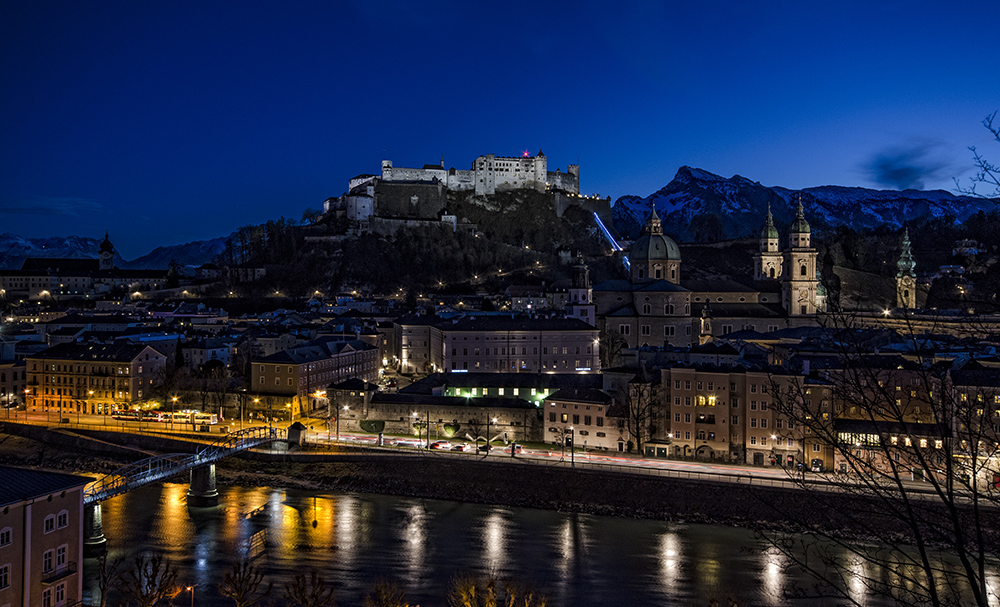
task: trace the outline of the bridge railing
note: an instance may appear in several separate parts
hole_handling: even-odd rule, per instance
[[[267,427],[252,427],[229,434],[197,451],[196,455],[175,453],[159,455],[126,465],[88,485],[84,492],[84,503],[89,504],[105,500],[122,494],[134,488],[166,479],[197,467],[213,463],[230,455],[276,441],[285,439],[287,433],[282,429]]]

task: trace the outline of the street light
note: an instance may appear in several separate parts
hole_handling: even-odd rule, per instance
[[[256,405],[259,405],[260,399],[258,398],[254,398],[253,401],[255,405],[255,409],[258,408]]]
[[[173,423],[174,421],[176,404],[178,400],[178,396],[174,396],[170,398],[172,402],[171,413],[171,417],[170,426],[172,432],[174,428]]]
[[[186,591],[190,591],[190,603],[191,607],[195,606],[194,605],[194,590],[198,584],[196,584],[186,587]]]
[[[487,421],[486,442],[486,450],[485,452],[487,457],[489,455],[491,442],[490,437],[490,423],[496,424],[498,420],[496,417],[492,418],[487,417]]]

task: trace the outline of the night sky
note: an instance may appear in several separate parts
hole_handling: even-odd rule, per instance
[[[101,238],[108,229],[120,253],[129,260],[160,246],[223,236],[240,226],[282,216],[294,218],[345,191],[348,177],[378,171],[383,157],[402,167],[438,162],[466,170],[479,154],[515,155],[543,150],[552,169],[581,164],[581,191],[606,196],[647,195],[667,184],[681,165],[793,188],[830,184],[886,188],[955,189],[952,179],[972,176],[970,144],[1000,162],[1000,145],[992,143],[980,120],[1000,107],[999,2],[571,2],[261,2],[75,2],[5,0],[0,12],[0,231],[30,237],[75,235]]]

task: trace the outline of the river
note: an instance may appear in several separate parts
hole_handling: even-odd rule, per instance
[[[186,502],[187,484],[165,484],[142,488],[103,503],[103,522],[111,557],[132,555],[141,551],[165,554],[179,571],[178,584],[195,587],[194,605],[228,604],[215,587],[238,559],[251,552],[278,589],[297,573],[318,570],[335,589],[338,606],[362,605],[364,595],[378,579],[395,579],[411,604],[432,607],[444,604],[448,583],[457,572],[483,573],[492,571],[530,583],[545,593],[554,607],[634,605],[708,605],[710,599],[740,598],[739,604],[782,605],[782,592],[792,584],[809,585],[807,578],[795,579],[779,555],[769,554],[751,531],[720,526],[682,524],[391,496],[300,491],[269,488],[221,487],[218,508],[189,509]],[[94,560],[86,561],[85,595],[95,592]]]

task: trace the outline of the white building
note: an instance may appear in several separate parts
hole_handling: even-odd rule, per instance
[[[443,158],[440,165],[425,165],[421,168],[394,167],[391,160],[383,160],[381,179],[385,181],[437,181],[450,190],[474,190],[477,195],[491,195],[499,191],[522,189],[534,189],[539,191],[556,190],[579,195],[579,165],[568,165],[566,174],[560,171],[548,171],[547,159],[541,151],[535,156],[499,157],[491,154],[477,157],[469,170],[445,169]]]

